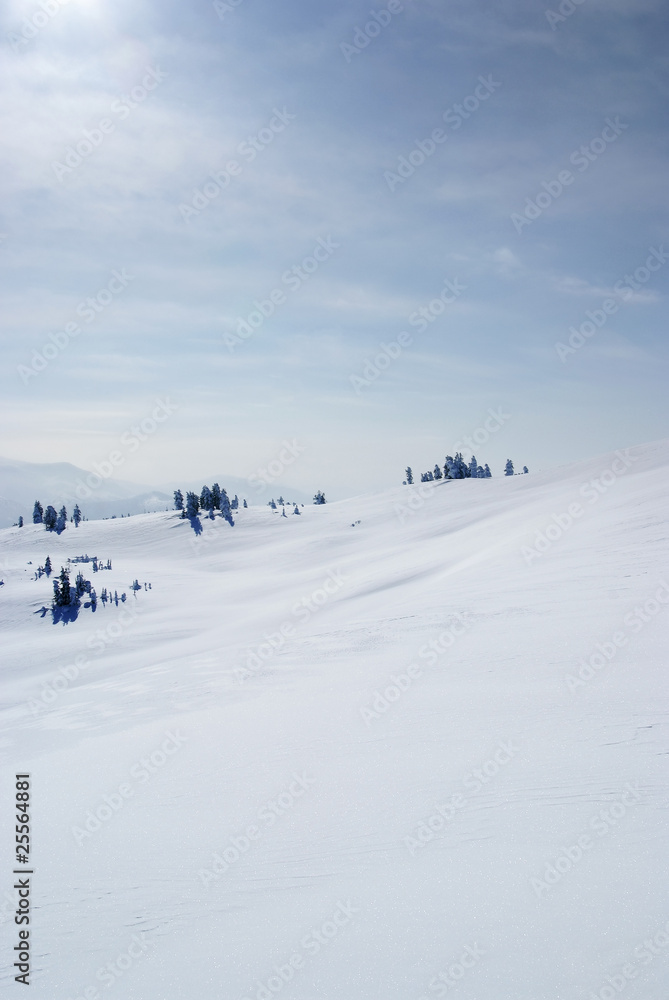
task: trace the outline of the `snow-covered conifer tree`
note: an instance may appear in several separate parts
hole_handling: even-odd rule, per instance
[[[214,483],[211,490],[213,506],[215,510],[220,510],[221,494],[221,489],[218,483]]]
[[[174,490],[174,509],[183,511],[184,507],[184,500],[182,492],[180,489]]]
[[[433,476],[434,480],[441,480],[442,478],[442,472],[440,466],[436,464],[433,471]]]
[[[67,511],[64,505],[61,509],[58,514],[56,526],[56,530],[58,534],[65,530],[67,523]]]
[[[297,505],[294,506],[293,514],[296,515],[301,515],[301,513]]]
[[[203,510],[208,511],[213,509],[213,502],[211,490],[206,484],[202,488],[199,500],[200,506]]]
[[[473,454],[469,466],[469,476],[472,478],[478,478],[478,464],[476,459]]]
[[[49,577],[52,571],[52,566],[51,561],[49,556],[47,555],[44,566],[44,573]]]
[[[514,476],[514,468],[513,463],[511,459],[507,459],[504,472],[506,476]]]
[[[73,512],[73,522],[75,525],[75,527],[78,527],[82,519],[81,511],[77,503],[75,506]]]
[[[314,496],[313,501],[314,504],[319,505],[325,504],[327,502],[324,493],[319,489]]]
[[[48,505],[44,514],[44,523],[47,531],[52,531],[56,529],[58,519],[58,515],[55,509],[52,505]]]
[[[40,502],[36,500],[34,505],[33,514],[33,523],[37,524],[43,522],[43,508]]]
[[[185,508],[186,516],[191,519],[197,517],[199,510],[199,501],[197,496],[193,491],[188,491],[186,497],[186,506]]]
[[[231,504],[226,490],[222,488],[221,493],[220,507],[222,516],[231,526],[234,526],[234,522],[231,511]]]
[[[58,579],[54,580],[53,586],[54,588],[54,606],[59,607],[64,607],[73,603],[73,594],[69,579],[69,571],[63,566]]]
[[[412,485],[414,481],[413,479],[413,475],[411,467],[407,467],[405,471],[406,483]]]
[[[523,466],[523,474],[528,474],[529,471],[527,466]]]

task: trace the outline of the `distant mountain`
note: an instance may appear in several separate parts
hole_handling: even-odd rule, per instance
[[[95,485],[96,480],[93,474],[70,463],[33,463],[17,460],[0,458],[0,527],[12,526],[21,514],[27,522],[31,521],[34,502],[38,498],[43,505],[52,504],[58,508],[65,504],[69,513],[77,501],[84,515],[91,520],[109,517],[165,510],[173,507],[173,489],[193,490],[199,494],[203,484],[218,481],[232,497],[236,492],[241,500],[245,497],[249,504],[262,504],[282,493],[285,499],[298,503],[311,503],[312,497],[286,486],[276,486],[257,491],[244,479],[219,474],[196,481],[175,480],[158,488],[114,478],[105,479]]]

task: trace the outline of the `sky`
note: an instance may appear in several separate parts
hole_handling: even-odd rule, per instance
[[[666,326],[669,252],[666,125],[669,10],[660,0],[564,0],[549,7],[526,0],[390,0],[373,6],[361,0],[225,0],[178,3],[173,0],[8,0],[2,9],[0,220],[3,456],[35,462],[67,461],[141,483],[259,475],[335,498],[399,484],[409,463],[418,474],[459,448],[500,474],[507,456],[533,471],[668,436]]]

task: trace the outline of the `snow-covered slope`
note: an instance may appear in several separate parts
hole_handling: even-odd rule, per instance
[[[16,771],[32,772],[34,839],[33,998],[117,997],[150,1000],[284,997],[294,1000],[403,1000],[454,995],[467,1000],[575,1000],[624,994],[664,1000],[669,982],[666,852],[668,819],[666,638],[669,615],[666,508],[669,442],[660,442],[539,475],[406,487],[279,516],[263,507],[240,511],[236,526],[203,520],[200,537],[172,512],[70,526],[59,538],[31,525],[0,531],[2,642],[2,841],[9,872],[14,821],[6,809]],[[76,622],[57,626],[39,615],[52,585],[31,578],[48,553],[55,567],[83,552],[113,561],[113,569],[93,576],[94,587],[127,591],[134,577],[153,585],[122,605],[82,611]],[[3,906],[2,985],[12,991],[13,904]]]

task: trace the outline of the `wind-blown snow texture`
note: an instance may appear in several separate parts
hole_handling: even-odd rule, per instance
[[[402,1000],[455,995],[463,1000],[548,1000],[612,996],[609,977],[629,996],[665,1000],[669,983],[669,921],[666,638],[669,615],[666,508],[669,444],[664,441],[544,474],[406,487],[279,516],[265,507],[239,511],[235,528],[204,519],[200,546],[188,522],[169,512],[70,526],[59,538],[34,525],[0,531],[2,635],[2,851],[5,886],[11,887],[13,819],[9,811],[15,771],[32,772],[34,864],[33,999],[104,997],[155,1000],[285,997],[291,1000]],[[50,597],[51,583],[31,578],[48,553],[57,572],[64,559],[86,552],[113,561],[113,569],[93,577],[94,586],[128,591],[127,606],[82,611],[77,621],[63,627],[35,613]],[[12,996],[13,905],[2,897],[2,986]],[[593,677],[576,687],[566,681],[594,656]],[[532,558],[537,530],[556,538]],[[128,585],[136,577],[153,585],[133,598]],[[584,512],[567,528],[569,506],[576,503]],[[601,493],[584,485],[602,476]]]

